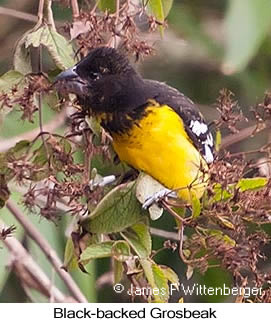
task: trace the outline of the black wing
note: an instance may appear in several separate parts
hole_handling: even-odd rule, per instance
[[[151,93],[151,97],[155,100],[161,105],[165,104],[171,107],[182,119],[184,123],[185,129],[188,135],[197,149],[200,151],[207,163],[213,162],[214,158],[214,144],[213,137],[208,126],[205,121],[203,117],[199,111],[197,106],[187,97],[176,89],[165,84],[161,82],[152,80],[144,80],[148,93]]]

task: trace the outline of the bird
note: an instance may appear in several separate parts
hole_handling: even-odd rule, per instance
[[[214,142],[212,134],[208,125],[194,102],[178,90],[162,82],[143,78],[130,62],[126,55],[114,48],[102,46],[93,49],[80,61],[72,67],[60,73],[57,77],[55,82],[59,91],[75,94],[82,109],[90,111],[91,115],[96,118],[103,128],[111,135],[113,147],[120,160],[126,163],[133,168],[149,175],[165,187],[165,192],[173,191],[182,200],[189,204],[194,196],[199,200],[205,191],[209,177],[208,172],[209,166],[214,160]],[[155,196],[147,206],[155,202]],[[160,198],[163,194],[158,194]]]

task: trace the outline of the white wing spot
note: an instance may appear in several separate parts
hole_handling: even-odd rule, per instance
[[[213,143],[214,144],[212,135],[210,133],[207,135],[207,139],[202,143],[205,144],[206,144],[212,147],[213,147]]]
[[[205,145],[205,152],[204,157],[207,163],[212,163],[214,159],[214,157],[210,148],[208,145]]]
[[[200,136],[202,134],[206,133],[208,130],[208,126],[204,123],[202,123],[197,120],[192,120],[190,124],[190,125],[192,132],[198,136]]]

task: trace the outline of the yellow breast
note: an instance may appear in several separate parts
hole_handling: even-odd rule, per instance
[[[113,146],[120,159],[135,168],[148,174],[165,186],[170,189],[178,190],[179,197],[186,201],[191,201],[191,192],[200,198],[204,191],[208,177],[202,170],[207,171],[208,167],[206,163],[187,135],[182,121],[176,112],[168,106],[153,106],[146,108],[147,115],[137,123],[134,124],[127,134],[113,134]]]

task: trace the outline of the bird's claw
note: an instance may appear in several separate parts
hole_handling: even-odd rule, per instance
[[[155,203],[157,203],[166,196],[172,197],[176,197],[176,193],[171,191],[171,190],[165,188],[157,192],[151,196],[148,197],[144,202],[142,206],[143,209],[147,209],[152,205]]]

